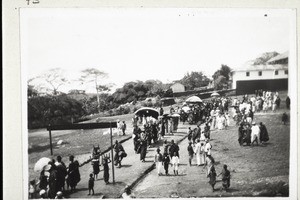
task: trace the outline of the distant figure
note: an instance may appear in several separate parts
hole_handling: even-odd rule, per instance
[[[290,100],[289,96],[287,96],[286,101],[286,108],[289,109],[290,109]]]
[[[263,142],[267,142],[269,139],[268,132],[266,127],[261,121],[260,123],[260,127],[259,125],[260,131],[260,141]]]
[[[124,137],[126,129],[126,124],[124,120],[122,124],[121,123],[121,127],[123,135]]]
[[[255,140],[257,144],[257,146],[260,142],[260,129],[256,124],[255,122],[252,123],[251,132],[251,142],[252,146]]]
[[[176,156],[180,157],[179,156],[179,146],[176,144],[175,144],[174,140],[171,140],[171,144],[169,148],[169,153],[172,160],[172,158],[176,153]]]
[[[109,166],[108,164],[112,161],[109,159],[110,158],[105,156],[103,159],[103,171],[104,169],[103,178],[105,183],[108,184],[109,182]]]
[[[227,190],[230,186],[230,172],[227,168],[227,165],[224,165],[223,168],[222,172],[218,175],[218,176],[222,174],[222,182],[223,190],[224,188],[227,192]]]
[[[161,174],[161,171],[163,159],[162,153],[161,155],[160,150],[158,147],[157,152],[157,154],[155,156],[154,162],[156,166],[158,176],[162,175]]]
[[[209,184],[210,184],[212,188],[212,192],[214,192],[215,188],[214,190],[214,187],[216,183],[216,178],[217,174],[216,173],[215,168],[213,165],[210,169],[210,170],[207,176],[209,179]]]
[[[164,110],[161,106],[160,108],[160,111],[159,112],[161,117],[164,113]]]
[[[68,172],[68,182],[71,188],[71,192],[75,190],[77,185],[78,184],[80,180],[79,165],[78,160],[74,161],[74,157],[72,154],[69,158],[70,162]]]
[[[163,163],[165,171],[165,174],[168,175],[168,171],[170,160],[170,158],[167,152],[166,151],[163,155]]]
[[[189,166],[193,165],[192,164],[192,161],[194,153],[194,150],[192,146],[192,142],[189,142],[189,144],[187,148],[187,149],[189,156]]]
[[[285,111],[282,116],[282,121],[284,125],[286,125],[288,121],[288,116]]]
[[[93,175],[91,172],[90,177],[88,183],[88,188],[89,192],[88,195],[91,195],[91,191],[92,191],[92,195],[94,195],[94,182],[95,180]]]
[[[174,175],[178,175],[179,160],[179,158],[177,152],[174,152],[174,154],[171,160],[172,162],[173,167]]]
[[[65,187],[65,178],[67,174],[67,169],[65,164],[62,160],[62,158],[59,154],[57,157],[57,162],[55,162],[56,168],[57,168],[57,172],[58,180],[57,178],[59,192],[60,191],[61,191],[65,190],[64,185]]]

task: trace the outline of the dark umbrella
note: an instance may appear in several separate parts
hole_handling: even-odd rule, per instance
[[[135,112],[135,115],[141,116],[145,115],[143,116],[151,116],[157,119],[158,119],[159,113],[158,111],[152,108],[148,107],[144,107],[139,109]]]

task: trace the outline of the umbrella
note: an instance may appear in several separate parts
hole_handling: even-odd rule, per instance
[[[45,166],[49,164],[48,163],[52,160],[46,157],[43,157],[39,159],[36,163],[34,167],[34,171],[39,172],[37,171],[42,171]]]
[[[195,96],[191,96],[193,97],[189,97],[186,101],[188,103],[201,103],[202,101],[199,97]]]
[[[213,96],[211,97],[220,96],[220,94],[216,92],[215,92],[210,95]]]
[[[191,110],[190,107],[186,106],[185,106],[181,108],[184,112],[187,112]]]
[[[155,109],[148,107],[143,107],[139,109],[135,112],[135,115],[144,116],[142,115],[147,116],[151,116],[157,119],[159,115],[159,112]]]

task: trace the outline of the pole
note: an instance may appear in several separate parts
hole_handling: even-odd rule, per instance
[[[51,130],[51,126],[49,123],[49,133],[50,143],[50,147],[51,157],[53,154],[52,141]]]
[[[110,129],[111,143],[111,157],[112,161],[111,159],[112,166],[112,170],[113,184],[115,184],[115,180],[114,167],[114,163],[113,148],[113,142],[112,135],[112,131],[111,122],[110,124]]]

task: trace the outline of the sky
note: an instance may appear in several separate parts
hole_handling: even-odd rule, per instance
[[[204,9],[152,8],[92,8],[88,9],[72,8],[37,8],[33,9],[25,8],[20,12],[21,50],[21,67],[25,72],[22,78],[28,79],[39,75],[52,68],[60,68],[64,70],[67,78],[73,80],[80,75],[80,71],[89,68],[95,68],[108,73],[108,78],[101,80],[102,84],[112,83],[116,84],[113,89],[122,87],[125,82],[140,80],[156,79],[166,83],[181,79],[187,72],[196,71],[201,71],[209,77],[224,64],[232,68],[239,68],[246,62],[255,58],[265,52],[275,51],[282,53],[290,49],[291,19],[290,10],[276,9]],[[72,84],[59,88],[65,92],[71,89],[83,89],[89,92],[95,92],[91,86],[87,84],[82,85],[72,82]]]

